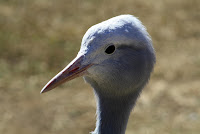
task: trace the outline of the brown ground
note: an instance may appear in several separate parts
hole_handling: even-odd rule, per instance
[[[157,63],[149,84],[145,89],[140,98],[134,111],[131,115],[126,133],[127,134],[199,134],[200,130],[200,28],[200,0],[167,0],[165,1],[157,0],[78,0],[0,0],[0,107],[0,134],[87,134],[95,128],[95,102],[91,87],[83,82],[82,78],[74,80],[46,94],[39,95],[39,92],[46,82],[70,62],[79,50],[81,39],[87,29],[91,26],[108,18],[122,14],[132,14],[138,17],[147,28],[152,37],[157,54]]]

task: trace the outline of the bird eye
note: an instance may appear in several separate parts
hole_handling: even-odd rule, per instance
[[[111,45],[107,47],[105,51],[105,53],[110,54],[112,54],[115,50],[115,46],[113,45]]]

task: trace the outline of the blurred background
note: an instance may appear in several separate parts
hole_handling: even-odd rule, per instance
[[[45,84],[74,58],[79,50],[82,38],[87,29],[91,26],[102,21],[121,14],[131,14],[137,16],[143,23],[152,37],[153,42],[157,55],[157,61],[154,72],[149,83],[144,90],[134,110],[131,114],[126,134],[199,134],[200,130],[200,34],[200,0],[169,0],[165,1],[157,0],[0,0],[0,134],[53,134],[57,133],[62,134],[87,134],[95,129],[95,114],[96,108],[92,88],[80,78],[71,81],[50,92],[41,95],[40,91]]]

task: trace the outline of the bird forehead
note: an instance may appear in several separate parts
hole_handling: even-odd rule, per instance
[[[135,17],[131,15],[119,15],[121,16],[114,17],[108,20],[107,20],[95,25],[88,29],[83,38],[82,41],[81,47],[82,51],[85,51],[89,49],[96,49],[103,46],[104,45],[113,44],[117,45],[118,44],[125,44],[129,45],[138,44],[133,42],[144,42],[142,43],[137,43],[140,44],[147,44],[143,41],[151,42],[151,40],[146,30],[146,29],[139,20]]]

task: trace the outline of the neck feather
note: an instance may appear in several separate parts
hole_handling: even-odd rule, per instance
[[[136,101],[138,96],[139,96],[139,92],[136,92],[132,95],[127,96],[112,98],[106,97],[102,95],[100,95],[96,93],[97,103],[97,117],[96,128],[93,134],[125,134],[125,132],[128,121],[129,116],[132,109]]]

